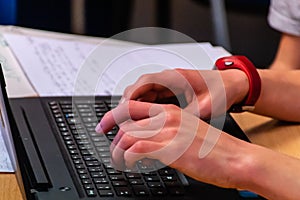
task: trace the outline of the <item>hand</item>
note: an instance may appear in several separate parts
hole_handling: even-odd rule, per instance
[[[221,71],[213,70],[205,71],[191,70],[177,69],[175,70],[166,70],[160,73],[149,74],[141,76],[133,85],[127,87],[123,95],[123,99],[130,100],[136,100],[150,102],[154,102],[177,95],[184,95],[187,105],[184,110],[197,116],[203,119],[208,119],[211,117],[217,116],[224,113],[235,103],[237,103],[243,100],[247,93],[249,88],[247,77],[241,70],[229,70]]]
[[[235,166],[230,163],[232,157],[239,157],[239,152],[236,152],[243,144],[238,140],[210,126],[206,123],[195,116],[173,105],[165,105],[134,101],[127,101],[116,108],[105,114],[96,129],[99,132],[106,133],[116,125],[119,125],[119,131],[112,143],[111,148],[112,161],[117,169],[121,170],[125,167],[132,167],[137,161],[145,158],[158,159],[163,163],[179,170],[189,176],[201,181],[225,187],[233,187],[232,178],[230,172],[237,173],[231,167]],[[230,170],[226,169],[230,167]]]

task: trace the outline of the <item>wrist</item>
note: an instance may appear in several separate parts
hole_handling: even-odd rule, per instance
[[[244,100],[239,104],[236,104],[232,106],[230,110],[233,112],[239,112],[253,110],[254,106],[260,95],[261,87],[261,82],[260,77],[255,66],[254,66],[250,60],[249,60],[244,56],[226,56],[228,57],[223,57],[218,59],[215,64],[216,68],[219,70],[238,69],[244,72],[246,75],[248,79],[249,85],[248,93]]]
[[[240,104],[246,97],[248,93],[249,89],[249,83],[248,79],[246,75],[243,71],[236,69],[230,69],[228,70],[220,71],[224,84],[226,95],[227,100],[227,104],[228,110],[232,105],[236,104]]]

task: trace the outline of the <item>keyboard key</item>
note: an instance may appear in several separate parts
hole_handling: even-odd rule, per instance
[[[96,167],[88,167],[88,171],[91,172],[102,172],[103,171],[102,167],[98,166]]]
[[[66,141],[72,140],[72,137],[70,136],[65,136],[62,138]]]
[[[101,190],[111,190],[111,186],[108,184],[96,184],[96,189]]]
[[[90,106],[86,104],[77,104],[77,106],[76,104],[77,108],[90,108]]]
[[[64,109],[68,109],[72,108],[72,105],[70,104],[65,104],[61,105],[61,108]]]
[[[58,117],[54,120],[58,123],[64,122],[63,118],[59,117]]]
[[[62,105],[72,105],[72,101],[68,100],[63,100],[65,101],[60,101],[59,104]]]
[[[73,160],[80,159],[81,159],[81,156],[77,155],[73,155],[71,156]]]
[[[86,190],[87,196],[91,197],[95,197],[96,195],[96,191],[93,189],[88,189]]]
[[[94,185],[92,184],[85,184],[84,187],[87,191],[88,190],[94,189]]]
[[[90,174],[92,178],[105,178],[106,176],[104,172],[103,171],[100,171],[96,172],[91,172]]]
[[[127,186],[128,184],[128,182],[126,181],[112,181],[112,185],[115,186],[119,187],[120,186]]]
[[[76,164],[83,164],[83,161],[79,159],[75,160],[73,160],[73,163]]]
[[[85,166],[82,164],[77,164],[75,165],[76,169],[85,169]]]
[[[151,193],[155,196],[165,196],[167,194],[167,190],[164,188],[153,188],[155,189],[151,189]]]
[[[78,155],[79,153],[79,151],[75,149],[76,150],[69,150],[69,153],[72,155]]]
[[[162,180],[165,182],[170,181],[174,182],[172,181],[177,181],[177,178],[174,176],[162,176]]]
[[[78,174],[85,174],[89,172],[85,169],[79,169],[77,170]]]
[[[109,175],[121,175],[122,173],[123,172],[113,169],[108,169],[106,170]],[[124,178],[124,177],[122,174],[123,178]]]
[[[114,190],[116,190],[116,194],[119,196],[131,196],[132,194],[131,190],[127,187],[119,187]]]
[[[109,175],[110,180],[115,181],[125,180],[125,176],[123,175]]]
[[[140,179],[141,178],[141,174],[137,173],[126,173],[126,177],[129,179]]]
[[[85,184],[92,184],[92,181],[89,179],[82,179],[82,183]]]
[[[151,188],[162,188],[163,186],[164,185],[160,182],[148,182],[147,185]]]
[[[101,166],[101,163],[97,160],[93,160],[91,161],[86,161],[86,164],[88,167]]]
[[[83,156],[83,159],[86,161],[93,161],[97,160],[95,157],[91,156]]]
[[[97,184],[107,184],[109,181],[105,178],[93,178],[94,183]]]
[[[144,183],[142,179],[130,179],[129,182],[131,185],[143,185]]]
[[[98,190],[98,192],[101,197],[105,197],[114,196],[114,194],[112,190]]]
[[[161,179],[157,176],[145,176],[144,179],[146,182],[159,182],[160,180]]]
[[[139,185],[137,186],[133,186],[133,192],[138,196],[148,196],[149,194],[149,192],[145,186]]]

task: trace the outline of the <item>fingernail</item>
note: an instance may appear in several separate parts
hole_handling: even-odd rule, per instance
[[[100,122],[99,122],[96,127],[95,130],[95,131],[99,133],[103,133],[103,130]]]

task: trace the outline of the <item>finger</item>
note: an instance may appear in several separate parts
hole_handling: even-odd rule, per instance
[[[142,96],[152,90],[156,90],[159,91],[163,89],[164,89],[161,84],[159,87],[155,86],[156,84],[156,80],[158,79],[159,75],[159,73],[152,73],[154,74],[149,74],[143,75],[132,85],[126,88],[124,92],[123,97],[129,100],[130,99],[136,99]]]
[[[156,132],[160,134],[153,134],[153,131],[146,131],[142,132],[143,136],[149,135],[149,137],[145,139],[143,138],[139,140],[135,141],[124,141],[124,143],[132,145],[130,147],[126,146],[122,146],[123,149],[125,150],[124,155],[125,162],[127,166],[132,166],[134,162],[145,157],[148,158],[158,159],[159,160],[166,165],[170,165],[180,158],[183,154],[190,146],[194,140],[198,130],[200,121],[198,118],[192,116],[191,114],[183,112],[182,119],[186,119],[183,121],[180,120],[174,123],[180,126],[174,129],[169,126],[163,128],[163,130]],[[119,143],[120,147],[121,145],[122,138]],[[170,121],[174,122],[174,118]],[[159,115],[154,117],[159,118]],[[132,153],[129,155],[130,151]],[[151,133],[152,135],[148,134]]]
[[[169,137],[163,137],[163,135],[159,134],[161,132],[151,131],[136,131],[134,132],[122,133],[122,131],[118,137],[119,138],[115,140],[111,143],[114,145],[111,149],[111,151],[114,151],[114,148],[117,148],[125,150],[129,148],[136,142],[140,140],[149,140],[157,142],[161,142],[167,139],[169,139]]]
[[[148,138],[153,136],[159,132],[155,130],[160,131],[164,124],[161,119],[162,118],[155,119],[156,117],[152,118],[143,119],[138,121],[134,121],[130,120],[125,122],[120,125],[119,130],[111,144],[117,145],[124,135],[126,134],[126,135],[138,138]],[[130,144],[127,142],[125,142],[125,144]],[[127,148],[122,146],[121,146],[121,148]]]
[[[119,130],[115,136],[112,142],[112,144],[117,145],[119,141],[125,133],[125,132],[120,129]]]
[[[126,89],[124,93],[122,98],[130,100],[137,100],[144,101],[153,102],[158,99],[165,98],[172,96],[174,96],[174,93],[170,91],[170,89],[162,85],[155,83],[149,83],[140,86],[140,84],[134,85]]]
[[[145,158],[155,159],[160,160],[159,154],[154,153],[158,150],[164,147],[163,146],[163,145],[159,143],[147,140],[141,140],[137,142],[124,152],[124,160],[125,164],[128,168],[132,168],[135,164],[136,162]]]
[[[116,168],[120,170],[125,167],[124,158],[124,152],[133,145],[137,141],[146,139],[160,142],[168,138],[161,134],[159,134],[164,127],[165,121],[165,117],[163,117],[164,113],[160,113],[152,118],[148,118],[136,121],[129,120],[121,124],[118,134],[115,137],[110,148],[112,156],[112,160]]]
[[[153,117],[151,117],[135,121],[131,120],[129,120],[125,122],[120,125],[120,129],[124,132],[128,133],[129,132],[149,131],[161,130],[164,126],[166,121],[165,114],[166,116],[165,112],[161,112],[160,114]]]
[[[174,90],[174,82],[178,81],[178,77],[179,73],[173,70],[166,70],[164,71],[159,73],[147,74],[142,76],[132,85],[126,88],[124,93],[123,96],[124,98],[130,100],[128,99],[136,100],[140,98],[144,98],[146,95],[149,99],[148,93],[152,91],[152,95],[155,93],[157,99],[163,98],[167,98],[173,96],[177,93],[176,92],[171,90]],[[151,96],[153,102],[153,96]]]
[[[114,165],[114,169],[115,168],[118,170],[123,170],[125,167],[124,153],[129,147],[135,143],[138,139],[126,134],[123,134],[120,138],[118,142],[113,142],[110,147],[111,151],[112,161]]]
[[[128,101],[122,104],[121,104],[114,109],[106,113],[103,117],[99,123],[96,128],[96,131],[99,132],[105,133],[111,129],[116,125],[120,124],[130,119],[134,120],[138,120],[150,117],[156,115],[162,111],[163,109],[161,105],[144,102],[132,101]]]

